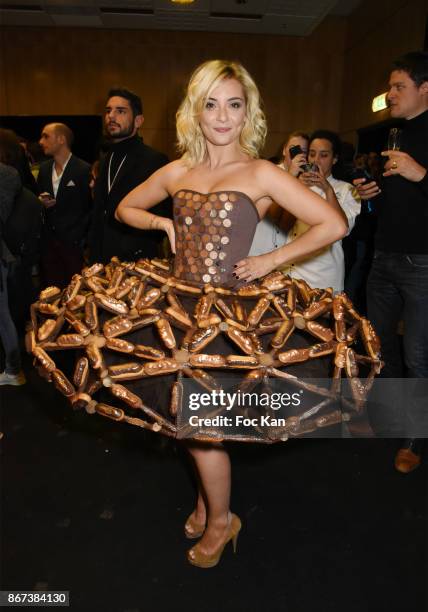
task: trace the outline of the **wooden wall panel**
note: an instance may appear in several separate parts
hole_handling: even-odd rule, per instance
[[[0,109],[6,109],[8,106],[7,102],[6,83],[6,67],[4,55],[2,51],[5,45],[5,36],[4,32],[0,29]]]
[[[186,32],[103,30],[56,28],[3,28],[0,37],[0,114],[89,114],[102,112],[107,90],[114,84],[125,84],[139,93],[143,99],[145,110],[143,133],[147,142],[174,157],[175,114],[191,71],[201,62],[214,57],[238,59],[250,70],[259,86],[265,103],[269,132],[264,154],[270,156],[275,152],[288,132],[295,129],[312,130],[321,126],[338,130],[346,139],[354,141],[356,129],[386,118],[387,111],[375,115],[371,111],[371,99],[386,89],[390,63],[398,55],[410,49],[422,47],[428,7],[428,0],[364,0],[349,19],[329,17],[307,38]]]
[[[4,28],[1,39],[0,55],[4,57],[4,95],[0,94],[0,115],[39,114],[93,114],[102,112],[107,91],[112,85],[124,84],[142,95],[145,117],[143,133],[148,143],[174,156],[175,114],[190,73],[201,62],[214,57],[236,59],[242,62],[253,75],[262,93],[269,125],[269,134],[265,153],[268,157],[273,154],[287,133],[298,128],[310,131],[320,126],[339,129],[346,21],[341,18],[328,18],[307,38],[187,32],[100,30],[57,28]]]
[[[409,51],[423,48],[426,21],[428,14],[428,0],[379,0],[375,3],[371,0],[363,0],[362,4],[349,20],[344,61],[344,81],[340,130],[347,139],[355,140],[355,130],[386,119],[389,115],[387,110],[372,114],[371,105],[373,97],[387,91],[391,62],[400,55]]]

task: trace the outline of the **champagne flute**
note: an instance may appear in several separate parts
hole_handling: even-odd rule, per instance
[[[398,128],[391,128],[389,132],[388,139],[388,150],[393,150],[398,151],[400,150],[401,142],[401,138],[402,130]]]

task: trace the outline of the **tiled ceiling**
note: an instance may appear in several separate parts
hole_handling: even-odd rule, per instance
[[[270,34],[296,36],[308,36],[327,15],[348,15],[357,7],[361,0],[195,0],[191,5],[179,5],[168,0],[0,0],[0,21],[1,25],[20,26],[44,26],[178,30]]]

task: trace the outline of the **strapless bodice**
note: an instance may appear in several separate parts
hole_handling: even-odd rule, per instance
[[[257,210],[253,202],[246,194],[236,191],[221,191],[204,194],[192,190],[182,189],[174,195],[174,221],[176,236],[176,251],[174,272],[177,277],[200,284],[222,285],[228,287],[235,286],[238,281],[233,275],[234,264],[248,255],[259,219]]]

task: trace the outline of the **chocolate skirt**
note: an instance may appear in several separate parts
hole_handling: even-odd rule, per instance
[[[135,263],[122,263],[114,258],[108,265],[96,264],[74,276],[69,286],[62,292],[53,286],[45,289],[31,309],[31,327],[26,336],[27,350],[33,354],[40,374],[55,385],[75,408],[174,437],[214,442],[223,440],[273,442],[299,436],[341,423],[362,412],[366,395],[381,366],[379,341],[369,321],[358,314],[344,293],[333,296],[331,289],[312,289],[304,282],[274,272],[257,282],[234,288],[195,285],[174,276],[168,262],[141,260]],[[340,398],[341,384],[345,378],[350,387],[349,399]]]

